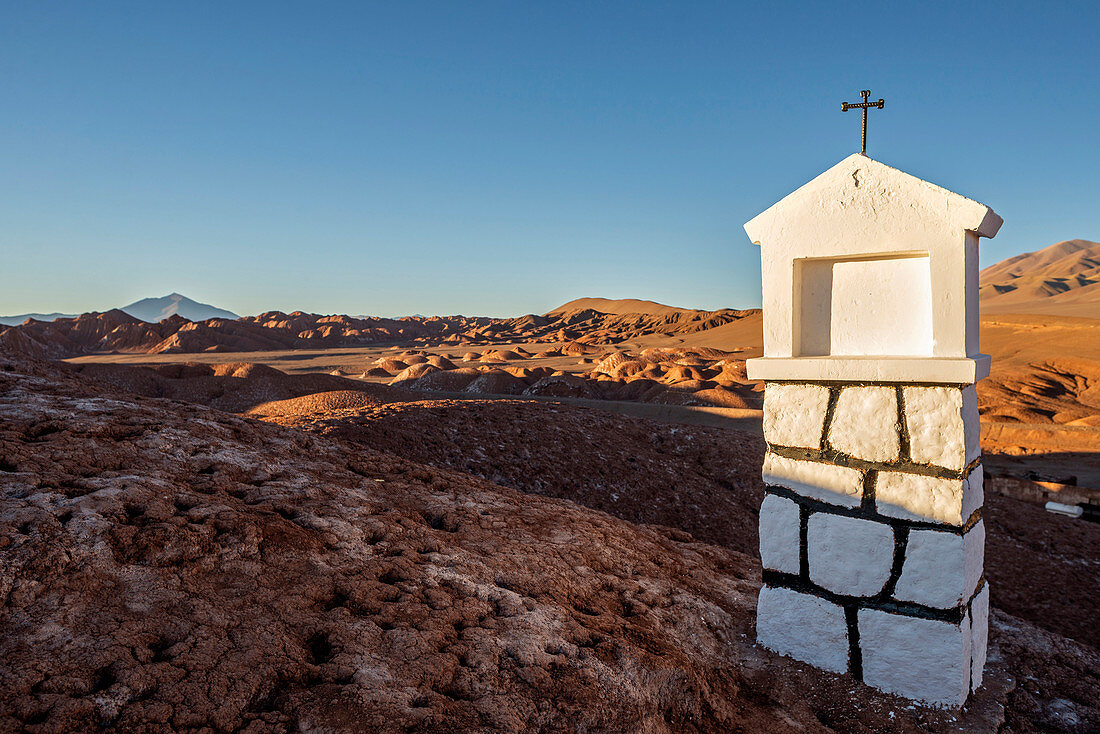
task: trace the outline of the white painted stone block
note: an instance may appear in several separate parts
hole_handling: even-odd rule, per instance
[[[965,522],[980,503],[980,496],[975,506],[975,499],[968,495],[969,480],[953,480],[901,472],[878,472],[875,482],[875,499],[877,511],[884,515],[901,519],[944,523],[959,526]],[[980,493],[980,474],[977,488]]]
[[[840,393],[829,430],[828,440],[830,445],[838,451],[866,461],[889,462],[899,459],[899,430],[896,391],[888,387],[845,387]]]
[[[893,529],[888,525],[873,521],[818,512],[809,516],[807,528],[807,549],[810,579],[818,585],[836,593],[854,596],[872,596],[880,592],[890,576],[895,546]]]
[[[904,562],[894,595],[897,599],[943,609],[955,608],[970,599],[982,575],[984,564],[985,531],[984,522],[980,521],[964,535],[934,530],[910,530]]]
[[[798,504],[789,499],[770,494],[765,497],[760,510],[759,521],[759,546],[763,568],[798,575],[800,568],[800,513]]]
[[[825,670],[842,673],[848,669],[848,644],[847,627],[843,608],[814,596],[786,589],[764,586],[759,593],[757,619],[757,640],[763,646],[781,654],[803,661]]]
[[[975,386],[971,385],[962,389],[951,387],[903,387],[903,399],[910,442],[910,454],[913,462],[934,465],[960,471],[980,455],[980,428]]]
[[[988,638],[989,592],[989,586],[987,582],[973,600],[971,607],[971,691],[976,691],[982,681],[987,652]]]
[[[853,507],[860,505],[863,489],[863,473],[858,470],[826,463],[791,459],[770,452],[765,455],[762,473],[763,482],[767,485],[785,487],[803,496],[842,506]]]
[[[961,707],[968,693],[971,663],[970,626],[968,617],[960,624],[900,615],[873,609],[862,609],[857,613],[864,682],[877,688],[936,706],[951,708]]]
[[[981,457],[980,434],[980,414],[977,400],[976,385],[970,385],[962,389],[962,417],[964,425],[964,441],[965,445],[964,466],[968,465],[975,460]]]
[[[774,383],[767,383],[765,391],[763,425],[765,440],[773,445],[819,449],[821,445],[824,421],[829,398],[829,389],[823,386]]]
[[[970,518],[976,510],[980,509],[984,504],[984,471],[983,467],[980,463],[968,476],[964,490],[962,505],[962,517],[964,521]]]

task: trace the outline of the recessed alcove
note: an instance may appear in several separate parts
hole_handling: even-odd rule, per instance
[[[860,257],[804,258],[794,260],[794,334],[795,356],[825,357],[894,356],[929,357],[933,355],[933,319],[931,273],[929,255],[925,252],[902,252]]]

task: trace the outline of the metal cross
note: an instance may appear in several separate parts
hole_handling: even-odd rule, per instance
[[[860,93],[863,100],[863,103],[842,103],[842,111],[846,112],[850,109],[862,108],[862,138],[861,153],[866,156],[867,142],[867,112],[869,108],[873,108],[884,109],[884,99],[880,98],[877,102],[869,102],[870,90],[862,90]]]

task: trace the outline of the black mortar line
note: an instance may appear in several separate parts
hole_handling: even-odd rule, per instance
[[[977,523],[981,521],[983,516],[982,512],[983,508],[981,507],[976,509],[962,526],[960,534],[964,534],[973,528]]]
[[[986,584],[986,578],[983,571],[983,573],[976,585],[974,591],[965,604],[967,611],[970,612],[974,600],[980,593]]]
[[[841,390],[841,387],[829,386],[829,393],[825,415],[823,420],[822,433],[819,444],[822,450],[829,450],[828,437]]]
[[[873,507],[869,509],[862,506],[848,507],[832,504],[804,496],[784,487],[769,485],[765,487],[765,493],[789,499],[813,511],[868,520],[885,524],[895,527],[905,527],[911,529],[943,531],[959,535],[964,534],[972,525],[960,526],[930,521],[907,520],[879,514]]]
[[[899,460],[912,463],[910,437],[906,418],[904,398],[904,386],[898,385],[896,389],[898,422],[899,428]]]
[[[968,684],[965,695],[968,697],[974,692],[974,669],[973,649],[972,651],[968,666]]]
[[[909,526],[894,526],[894,553],[890,575],[882,592],[886,597],[893,597],[903,569],[909,536]]]
[[[763,569],[763,581],[768,587],[783,588],[817,597],[845,608],[850,606],[862,609],[872,609],[904,616],[960,624],[967,610],[964,604],[948,609],[940,609],[916,603],[886,598],[882,592],[872,597],[858,597],[836,593],[792,574]]]
[[[849,656],[849,673],[858,681],[863,681],[862,656],[859,640],[858,617],[858,606],[850,604],[844,607],[845,618],[848,634]]]
[[[808,543],[808,519],[813,510],[804,504],[799,504],[799,577],[809,582]]]
[[[980,465],[982,464],[982,456],[979,452],[979,456],[973,460],[962,470],[967,476]]]
[[[863,480],[863,491],[860,508],[865,512],[877,515],[876,508],[876,492],[875,485],[878,473],[876,470],[869,470],[864,473]]]
[[[830,449],[819,450],[768,444],[767,448],[769,452],[781,457],[794,460],[811,461],[856,469],[900,472],[956,481],[966,479],[968,475],[981,461],[976,460],[962,470],[954,470],[928,464],[919,464],[907,459],[890,462],[873,462],[864,460]]]

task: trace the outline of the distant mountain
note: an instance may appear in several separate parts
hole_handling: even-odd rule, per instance
[[[220,318],[234,320],[240,318],[237,314],[210,305],[197,302],[176,292],[160,298],[146,298],[120,308],[120,310],[140,320],[152,323],[157,323],[175,315],[180,316],[191,321],[202,321],[214,318]]]
[[[982,311],[988,313],[1025,313],[1100,318],[1100,243],[1078,239],[1057,243],[1041,250],[1012,257],[981,271],[979,281],[979,289]]]
[[[34,313],[29,313],[13,316],[0,316],[0,325],[12,326],[16,326],[25,322],[29,317],[39,321],[45,321],[49,322],[59,318],[75,318],[76,314],[52,313],[48,314]]]

